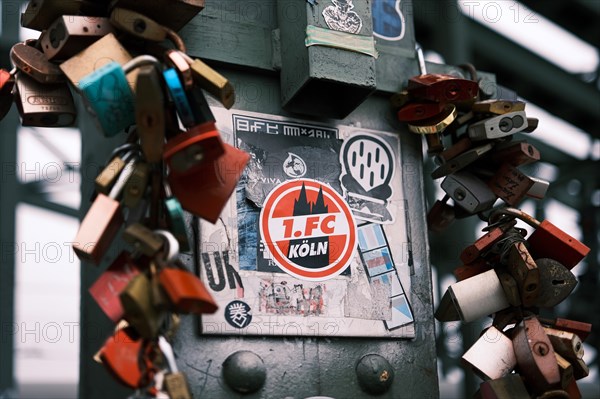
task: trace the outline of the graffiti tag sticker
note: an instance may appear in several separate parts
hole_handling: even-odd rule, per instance
[[[259,219],[259,229],[262,240],[270,251],[274,261],[282,270],[299,279],[315,281],[322,281],[330,279],[342,273],[351,263],[357,243],[357,227],[349,206],[340,195],[327,184],[311,179],[298,179],[281,183],[272,190],[266,198]]]
[[[387,208],[389,200],[393,193],[391,182],[395,172],[396,166],[390,145],[380,137],[365,132],[353,136],[343,143],[340,155],[340,162],[343,167],[343,173],[340,180],[346,198],[356,218],[377,223],[389,224],[394,222],[394,217]]]
[[[323,10],[322,14],[328,27],[333,30],[355,34],[358,34],[362,28],[362,20],[358,14],[352,10],[354,7],[353,0],[332,0],[333,5],[328,6]]]
[[[249,305],[242,301],[236,300],[231,302],[226,306],[225,313],[225,318],[228,323],[233,327],[241,329],[247,327],[251,323],[252,319],[251,309]]]

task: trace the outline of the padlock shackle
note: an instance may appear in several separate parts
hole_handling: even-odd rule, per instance
[[[109,193],[109,198],[113,199],[117,198],[124,188],[127,182],[133,173],[136,160],[134,159],[128,162],[123,169],[113,186]]]
[[[170,343],[166,339],[162,334],[158,339],[158,345],[166,360],[171,373],[178,373],[178,368],[176,363],[173,349]]]
[[[126,63],[122,66],[123,70],[126,74],[130,72],[135,69],[148,65],[152,65],[156,67],[158,71],[161,71],[162,65],[159,60],[155,57],[150,55],[141,55],[134,58]]]
[[[427,74],[426,64],[425,61],[422,47],[419,43],[415,43],[415,50],[416,52],[420,75],[424,75]]]
[[[503,216],[511,216],[517,219],[521,220],[527,224],[535,228],[539,227],[541,223],[538,220],[519,209],[508,207],[506,208],[502,208],[495,210],[490,214],[489,219],[489,224],[493,224],[497,222]]]
[[[179,254],[179,243],[174,235],[168,230],[157,229],[153,232],[159,235],[164,238],[165,246],[167,251],[162,252],[164,253],[166,252],[165,258],[164,260],[168,263],[174,262]]]

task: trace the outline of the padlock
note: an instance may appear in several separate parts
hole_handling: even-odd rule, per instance
[[[460,171],[456,173],[448,176],[441,182],[441,188],[454,200],[455,204],[461,207],[471,214],[482,212],[492,207],[497,198],[485,183],[469,172],[464,171]]]
[[[494,270],[490,270],[462,281],[450,285],[444,295],[444,297],[448,297],[454,305],[462,321],[466,322],[470,322],[482,317],[506,308],[510,306],[498,277]],[[440,319],[438,310],[434,316],[440,321],[451,321]]]
[[[136,11],[151,18],[157,22],[170,28],[175,31],[178,31],[204,8],[205,0],[157,0],[150,2],[135,0],[113,0],[110,4],[111,9],[117,7]]]
[[[496,139],[513,135],[527,128],[527,118],[525,112],[521,111],[517,111],[485,119],[481,121],[471,124],[468,129],[468,134],[472,141],[478,141]]]
[[[573,374],[575,379],[577,380],[582,379],[588,376],[589,374],[589,368],[583,359],[576,358],[578,359],[571,359],[570,362],[573,368]]]
[[[475,100],[479,90],[478,83],[474,81],[460,78],[451,75],[441,74],[426,74],[413,77],[409,79],[407,89],[411,97],[415,99],[445,103],[450,102],[454,102],[452,103],[471,101]]]
[[[478,258],[471,263],[462,265],[454,269],[453,273],[457,280],[458,281],[462,281],[477,275],[488,271],[492,269],[492,265],[489,264],[486,260],[482,258]]]
[[[114,32],[113,28],[107,18],[72,15],[63,15],[55,20],[49,28],[43,31],[39,39],[41,47],[48,59],[54,61],[65,60],[73,56],[107,34]]]
[[[544,308],[551,308],[557,305],[567,298],[577,285],[577,280],[571,271],[558,262],[554,260],[546,258],[539,258],[535,261],[540,272],[540,288],[538,296],[534,303],[534,306]]]
[[[453,104],[446,104],[442,112],[435,116],[430,118],[417,121],[408,124],[409,131],[420,134],[430,135],[442,133],[449,125],[453,123],[457,116],[456,106]]]
[[[141,272],[127,251],[122,251],[119,255],[108,268],[94,283],[89,289],[89,292],[106,315],[114,322],[118,322],[123,316],[123,309],[119,299],[119,295],[131,280]]]
[[[513,112],[521,111],[525,110],[526,103],[522,101],[516,100],[511,100],[491,99],[489,100],[479,101],[474,103],[471,108],[473,112],[480,113],[490,114],[501,115]]]
[[[515,327],[515,331],[513,335],[513,344],[518,365],[520,372],[525,379],[526,385],[534,391],[538,395],[548,390],[559,388],[561,380],[558,366],[551,343],[543,328],[536,317],[526,317]]]
[[[524,242],[517,242],[511,246],[508,252],[508,260],[507,269],[515,279],[519,288],[521,299],[523,306],[528,307],[533,306],[540,292],[540,272],[538,266],[529,253]]]
[[[528,117],[527,120],[528,124],[527,128],[522,131],[525,133],[531,133],[536,130],[539,124],[539,119],[537,118]]]
[[[214,313],[218,308],[218,306],[199,278],[186,270],[168,267],[161,269],[159,277],[160,282],[171,302],[174,310],[178,313],[193,313],[197,314],[210,313]]]
[[[140,358],[143,352],[144,344],[143,340],[138,338],[134,338],[135,332],[130,328],[124,328],[116,331],[105,343],[99,352],[99,356],[103,364],[112,375],[120,382],[126,386],[134,389],[140,387],[144,376],[140,364]]]
[[[454,207],[446,203],[451,196],[445,195],[441,201],[437,200],[429,211],[427,215],[427,226],[429,231],[438,232],[442,232],[454,222],[455,218],[455,214]]]
[[[139,69],[136,85],[135,117],[140,143],[145,159],[150,163],[156,163],[162,161],[162,156],[165,137],[165,102],[163,92],[162,83],[156,68],[150,66],[146,66]]]
[[[41,31],[48,29],[56,19],[64,15],[72,15],[101,16],[103,12],[104,5],[99,2],[76,0],[30,0],[27,5],[26,10],[22,13],[20,18],[21,26],[30,29]]]
[[[149,257],[155,256],[162,248],[164,244],[163,238],[152,230],[140,223],[133,223],[126,228],[123,233],[123,240],[132,246],[136,252],[139,252]]]
[[[469,137],[465,135],[459,140],[455,143],[449,148],[436,155],[435,158],[438,164],[443,164],[455,158],[461,154],[469,150],[473,147],[473,144]]]
[[[17,71],[15,67],[11,73],[3,69],[0,69],[0,121],[4,118],[9,111],[14,101],[14,96],[13,89],[15,81],[14,80],[14,75]]]
[[[160,64],[156,58],[146,55],[135,58],[121,67],[120,63],[112,62],[106,64],[80,80],[79,87],[88,106],[89,110],[95,114],[103,134],[107,137],[113,136],[123,129],[135,123],[135,115],[133,94],[124,74],[137,68],[150,64],[160,68]]]
[[[560,263],[570,270],[582,260],[589,252],[591,249],[546,220],[540,222],[524,212],[514,208],[503,208],[493,212],[490,216],[490,221],[493,222],[504,215],[512,216],[521,220],[535,228],[535,230],[528,238],[529,250],[534,259],[543,258],[548,258],[553,259]]]
[[[177,198],[172,196],[172,193],[169,185],[165,181],[164,188],[164,204],[167,221],[170,230],[179,243],[180,252],[187,252],[191,250],[191,248],[187,234],[187,230],[186,226],[185,217],[181,204]]]
[[[60,68],[71,83],[77,88],[82,78],[90,74],[105,65],[111,62],[116,62],[123,65],[130,61],[132,57],[116,38],[112,32],[101,38],[79,53],[60,64]],[[126,75],[127,79],[130,83],[135,83],[135,76],[138,71],[133,71]]]
[[[581,339],[575,334],[571,332],[552,328],[544,327],[544,329],[550,340],[554,349],[554,351],[569,360],[582,359],[584,354],[584,348]]]
[[[156,42],[161,42],[168,39],[182,52],[188,51],[183,41],[172,29],[161,25],[149,17],[129,9],[121,8],[117,7],[112,10],[110,17],[110,23],[117,29],[144,40]]]
[[[235,102],[235,93],[234,88],[231,84],[228,79],[206,64],[198,59],[193,59],[185,54],[182,55],[190,65],[194,82],[213,96],[226,108],[230,109]]]
[[[127,207],[131,209],[135,208],[139,205],[147,190],[150,174],[150,166],[145,162],[139,161],[135,163],[131,177],[128,180],[123,191],[123,204]]]
[[[73,250],[81,260],[88,260],[98,265],[112,242],[123,222],[123,216],[119,202],[117,198],[121,193],[126,182],[133,171],[134,161],[129,161],[121,173],[107,196],[101,193],[98,194],[80,225],[80,227],[73,244]]]
[[[524,141],[513,142],[515,141],[510,141],[505,143],[501,143],[496,146],[491,156],[491,160],[497,164],[508,163],[513,166],[526,165],[540,160],[541,155],[538,149],[532,145]]]
[[[462,364],[467,367],[484,380],[494,380],[505,376],[512,372],[517,363],[511,339],[510,339],[499,330],[492,326],[483,332],[481,336],[469,349],[461,358]]]
[[[164,57],[165,61],[170,67],[174,68],[178,72],[185,90],[188,91],[192,88],[194,84],[194,80],[192,70],[189,62],[188,61],[189,56],[186,56],[184,52],[177,50],[170,49],[165,52]]]
[[[480,384],[480,390],[481,399],[529,399],[531,398],[521,378],[518,374],[510,374],[495,380],[485,381]]]
[[[443,112],[445,104],[436,102],[410,102],[401,107],[397,114],[398,120],[404,122],[413,122],[431,118]]]
[[[175,360],[175,356],[172,347],[165,338],[161,336],[158,341],[159,348],[167,362],[168,366],[170,372],[165,375],[164,381],[164,385],[168,394],[170,399],[192,399],[192,395],[189,388],[185,375],[179,371]]]
[[[50,62],[44,53],[32,46],[22,43],[17,43],[11,48],[10,57],[12,62],[22,73],[26,74],[38,82],[44,84],[63,83],[67,80],[61,69],[55,64]]]
[[[41,84],[30,77],[22,73],[16,74],[16,96],[15,101],[22,119],[22,126],[53,127],[65,127],[74,125],[76,118],[76,110],[71,93],[66,83],[50,84]]]
[[[151,282],[149,277],[142,273],[132,279],[119,296],[124,312],[124,317],[141,337],[148,339],[155,338],[158,334],[159,330],[165,319],[165,312],[153,305]]]
[[[539,318],[540,322],[545,326],[553,328],[560,330],[571,332],[575,334],[580,338],[582,342],[591,334],[592,328],[592,324],[560,318],[552,319]]]
[[[135,155],[135,147],[130,144],[125,144],[115,149],[111,155],[110,160],[107,164],[95,179],[95,188],[97,193],[101,193],[107,195],[129,160]]]
[[[168,176],[168,181],[173,193],[179,200],[184,209],[193,214],[214,223],[218,220],[221,212],[233,192],[250,157],[249,154],[224,142],[225,153],[214,162],[203,162],[201,167],[193,173],[181,174],[171,172]]]
[[[432,172],[431,176],[434,180],[448,175],[454,173],[479,160],[487,154],[493,149],[494,144],[489,143],[470,149],[455,157],[451,160],[441,165]]]
[[[511,229],[516,223],[512,222],[510,223],[506,223],[492,228],[484,235],[479,238],[472,244],[468,246],[461,252],[460,257],[461,261],[468,264],[474,261],[484,253],[493,247],[500,239],[506,235],[507,230]]]
[[[180,175],[193,173],[206,165],[215,163],[225,153],[225,145],[222,140],[220,134],[212,120],[203,124],[194,127],[176,136],[168,141],[164,148],[163,158],[172,172]],[[208,184],[218,184],[217,180],[214,179],[205,181]],[[204,179],[209,179],[212,175],[207,175]]]
[[[515,167],[508,163],[503,163],[492,178],[488,181],[488,185],[494,194],[510,205],[513,206],[517,205],[527,194],[534,184],[534,181]]]

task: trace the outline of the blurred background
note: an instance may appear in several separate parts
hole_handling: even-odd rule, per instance
[[[473,1],[415,0],[410,10],[415,22],[416,35],[429,61],[457,65],[469,62],[479,70],[495,73],[499,84],[517,93],[527,104],[527,115],[540,118],[540,127],[527,139],[541,151],[542,159],[527,173],[552,182],[546,200],[524,202],[520,208],[540,219],[548,219],[593,249],[586,259],[573,270],[580,280],[575,292],[554,310],[555,316],[595,323],[594,332],[585,343],[585,359],[591,370],[590,376],[578,383],[585,398],[600,398],[598,362],[599,344],[598,317],[600,313],[598,244],[600,237],[600,82],[599,78],[600,0],[546,1]],[[19,128],[18,114],[14,108],[0,124],[1,183],[0,200],[1,271],[0,276],[0,397],[45,398],[76,398],[79,372],[80,290],[79,262],[70,249],[69,242],[75,235],[78,225],[81,179],[94,179],[97,167],[80,169],[80,132],[74,129]],[[459,364],[460,356],[478,337],[486,323],[463,324],[456,322],[436,326],[441,398],[466,398],[481,382],[469,372],[465,374]],[[430,234],[430,242],[436,302],[455,279],[450,272],[458,265],[458,255],[466,245],[479,236],[483,224],[469,218],[458,221],[443,234]],[[39,34],[20,28],[18,15],[26,2],[2,0],[0,12],[0,66],[10,69],[8,54],[13,44]],[[442,197],[440,189],[427,177],[429,206]],[[426,156],[426,174],[435,167]],[[17,386],[11,388],[13,376]]]

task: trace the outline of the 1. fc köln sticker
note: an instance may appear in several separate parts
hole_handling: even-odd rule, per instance
[[[298,179],[281,183],[272,190],[266,198],[259,218],[259,228],[262,240],[269,250],[273,260],[281,269],[293,276],[304,280],[321,281],[333,278],[343,272],[351,263],[357,243],[356,225],[349,206],[339,194],[327,184],[310,179]]]

